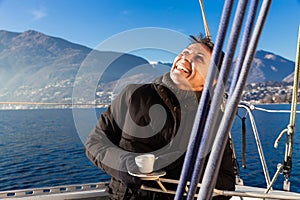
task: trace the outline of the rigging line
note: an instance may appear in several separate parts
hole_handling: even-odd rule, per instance
[[[300,25],[299,27],[298,38],[297,49],[296,58],[294,80],[294,84],[292,98],[291,114],[290,119],[290,126],[294,127],[295,126],[296,114],[295,116],[297,103],[298,95],[299,84],[300,76]]]
[[[292,111],[290,110],[285,110],[271,109],[267,109],[259,107],[256,106],[247,102],[243,101],[241,101],[239,107],[243,107],[241,106],[245,105],[251,109],[251,110],[255,110],[271,113],[289,113]],[[296,113],[300,113],[300,111],[295,111]]]
[[[230,88],[229,92],[229,96],[231,96],[234,89],[240,73],[243,63],[249,44],[250,40],[254,25],[255,20],[256,19],[251,16],[256,16],[257,9],[259,2],[259,0],[255,0],[250,2],[249,10],[246,21],[247,22],[245,25],[244,29],[245,29],[244,33],[242,37],[241,46],[233,72]]]
[[[243,64],[239,79],[236,85],[236,89],[234,90],[232,95],[228,102],[219,128],[217,134],[207,165],[211,167],[206,168],[202,182],[204,187],[201,187],[199,193],[198,200],[204,200],[211,199],[212,195],[213,189],[215,185],[218,173],[217,175],[216,171],[220,168],[221,161],[220,156],[224,151],[226,144],[224,141],[227,141],[228,133],[232,126],[239,103],[241,99],[242,94],[251,66],[256,50],[258,43],[260,37],[271,5],[272,0],[264,0],[262,4],[254,30],[250,41],[248,50],[246,54],[245,60]]]
[[[265,112],[272,113],[289,113],[292,111],[288,110],[276,110],[266,109],[258,107],[255,106],[254,109]],[[300,113],[300,111],[295,111],[296,113]]]
[[[207,123],[205,123],[203,134],[197,155],[195,163],[191,181],[191,185],[189,189],[187,199],[193,199],[197,189],[196,185],[200,180],[202,174],[204,170],[204,165],[206,156],[210,152],[208,152],[212,145],[217,131],[218,125],[220,123],[222,115],[220,108],[223,101],[223,96],[225,89],[225,84],[227,81],[231,67],[232,62],[238,41],[244,18],[244,16],[248,2],[248,0],[239,1],[236,11],[234,15],[234,20],[230,32],[229,40],[226,48],[226,52],[219,75],[214,91],[214,95],[209,109],[209,113],[207,117]]]
[[[203,0],[199,0],[199,3],[201,8],[203,21],[205,30],[205,33],[207,38],[211,38],[211,34],[210,33],[208,24],[206,16],[204,7]]]
[[[180,177],[180,182],[176,190],[175,200],[180,200],[183,196],[185,191],[187,180],[193,168],[192,163],[193,165],[193,159],[195,155],[197,150],[197,146],[200,141],[205,121],[205,118],[208,111],[208,107],[214,80],[215,80],[217,69],[216,65],[220,63],[221,54],[223,45],[225,38],[229,21],[231,10],[233,2],[228,1],[227,0],[224,5],[221,20],[219,26],[216,42],[212,53],[211,60],[208,73],[207,74],[206,83],[205,83],[198,107],[191,133],[189,140],[188,149],[187,149]]]
[[[298,95],[299,84],[300,78],[300,27],[299,25],[298,37],[297,48],[296,59],[294,77],[294,82],[292,100],[291,110],[290,117],[290,122],[287,128],[286,146],[284,159],[283,168],[283,172],[285,179],[283,185],[283,189],[287,191],[290,191],[290,182],[289,180],[291,172],[292,164],[292,156],[293,150],[294,136],[295,128],[296,114],[296,110]],[[280,136],[277,138],[280,139]]]

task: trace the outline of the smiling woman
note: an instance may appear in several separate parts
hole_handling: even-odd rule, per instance
[[[19,105],[34,105],[37,110],[0,111],[0,164],[4,170],[0,179],[3,189],[19,189],[43,187],[47,188],[0,192],[0,198],[12,198],[22,196],[26,198],[45,196],[50,199],[63,199],[58,194],[70,199],[84,197],[97,200],[99,195],[108,195],[104,191],[104,185],[109,193],[114,199],[143,197],[145,199],[173,199],[177,184],[182,184],[191,191],[194,184],[186,185],[184,181],[178,181],[192,130],[210,130],[204,133],[218,133],[214,129],[230,121],[224,117],[224,123],[212,121],[213,114],[208,118],[205,129],[194,124],[198,110],[206,114],[206,109],[218,114],[221,107],[218,103],[223,100],[224,93],[216,88],[218,101],[209,101],[204,91],[210,69],[214,69],[211,63],[213,43],[211,37],[216,35],[223,4],[215,0],[205,1],[210,27],[210,31],[205,18],[206,37],[191,37],[192,41],[187,47],[186,40],[183,48],[181,40],[188,34],[198,33],[202,22],[198,2],[181,0],[167,1],[156,1],[146,0],[142,2],[117,0],[103,1],[35,0],[22,1],[14,0],[0,0],[0,28],[21,32],[30,29],[61,37],[90,47],[107,47],[106,52],[111,50],[121,52],[114,55],[103,53],[107,59],[99,59],[100,48],[92,49],[32,31],[22,34],[0,30],[0,71],[7,74],[0,74],[6,81],[0,80],[0,104],[7,104],[9,109],[16,108],[20,109]],[[269,17],[265,33],[268,38],[262,38],[262,44],[271,49],[277,44],[286,51],[293,51],[294,44],[292,26],[299,23],[299,1],[274,2],[273,9]],[[225,151],[214,158],[222,162],[219,175],[217,164],[211,161],[207,170],[217,177],[215,195],[214,199],[229,199],[231,195],[246,196],[237,185],[237,191],[233,193],[235,180],[240,181],[238,169],[233,170],[232,157],[232,143],[227,142],[228,130],[217,135],[218,144],[214,145],[213,154],[226,144]],[[161,170],[165,176],[161,180],[156,177],[154,184],[139,179],[131,174],[132,170],[136,170],[135,156],[148,151],[156,155],[154,170]],[[149,64],[147,60],[139,57],[135,57],[154,77],[139,68],[135,72],[131,67],[135,66],[132,61],[126,60],[115,62],[123,54],[141,52],[140,56],[156,62]],[[249,174],[256,174],[251,178],[245,180],[257,186],[264,187],[264,179],[257,176],[260,172],[256,167]],[[171,49],[172,55],[178,55],[167,68],[168,72],[161,70],[163,65],[159,61],[169,61],[170,58],[160,52]],[[274,194],[262,194],[262,189],[252,189],[250,195],[267,199]],[[84,109],[81,107],[98,105],[98,100],[107,102],[107,109]],[[288,180],[292,163],[288,159],[284,164],[284,172]],[[206,174],[202,188],[216,182]],[[155,57],[142,50],[160,47]],[[237,105],[226,109],[226,116],[234,116]],[[163,181],[176,184],[168,190],[160,186]],[[84,141],[87,157],[103,171],[98,169],[89,162],[84,154]],[[171,37],[172,30],[180,30],[179,37]],[[116,69],[124,70],[116,77],[123,77],[122,81],[113,78],[118,73]],[[281,199],[295,199],[300,196],[296,194],[291,197],[275,197]],[[52,109],[56,106],[67,108],[73,106],[72,114],[69,109]],[[210,143],[206,135],[202,136],[204,145]],[[106,70],[111,63],[116,65],[115,70]],[[238,101],[239,97],[228,98],[227,102]],[[261,119],[278,122],[264,115]],[[199,156],[202,164],[203,159],[208,159],[209,155]],[[46,106],[51,109],[38,110],[39,106]],[[86,69],[89,73],[81,76],[82,69]],[[12,102],[13,94],[20,102]],[[82,103],[86,94],[88,94],[87,103]],[[94,181],[102,183],[92,184],[81,184]],[[218,53],[222,52],[221,47],[216,44]],[[265,141],[269,141],[273,135],[267,135]],[[154,28],[139,28],[146,27],[164,27],[164,29]],[[300,190],[296,182],[294,190]],[[282,11],[278,20],[278,10]],[[94,52],[96,57],[88,57]],[[207,120],[201,118],[199,124]],[[108,87],[107,96],[103,95]],[[199,180],[194,183],[198,188]],[[145,186],[152,186],[148,191]],[[283,38],[287,31],[289,36]],[[226,40],[225,33],[221,38]],[[102,182],[112,178],[110,182]],[[129,34],[123,34],[125,29]],[[292,46],[288,44],[293,39]],[[168,34],[161,34],[167,30]]]
[[[186,90],[201,91],[205,83],[205,78],[207,74],[210,62],[211,54],[211,50],[203,43],[197,42],[195,41],[185,49],[175,58],[170,72],[170,76],[176,85],[181,89]],[[207,39],[205,38],[202,40],[206,41]]]

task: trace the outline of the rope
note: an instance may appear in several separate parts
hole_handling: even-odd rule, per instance
[[[257,45],[269,10],[272,0],[264,0],[261,7],[257,22],[254,29],[242,68],[236,87],[231,97],[228,102],[219,128],[217,134],[208,162],[207,167],[205,171],[204,176],[202,181],[203,185],[200,189],[199,193],[198,200],[204,200],[211,199],[213,189],[215,185],[218,173],[217,175],[216,171],[220,168],[221,161],[220,157],[224,151],[229,132],[232,126],[235,116],[242,94],[251,66],[256,50]]]
[[[252,16],[256,16],[257,8],[258,8],[259,0],[252,0],[250,3],[249,12],[246,21],[247,22],[245,25],[244,29],[245,29],[242,39],[241,43],[241,47],[237,58],[236,65],[235,65],[232,78],[229,92],[229,96],[231,96],[236,85],[241,69],[243,62],[245,58],[246,54],[249,44],[254,25],[255,18]]]
[[[283,174],[285,178],[283,185],[283,189],[287,191],[290,191],[290,182],[289,180],[291,172],[292,164],[292,157],[294,138],[295,127],[296,115],[297,111],[296,109],[298,97],[298,93],[300,77],[300,27],[299,25],[298,38],[297,49],[295,66],[294,79],[293,91],[291,108],[290,115],[290,121],[286,129],[285,129],[280,133],[275,142],[274,147],[277,148],[279,142],[285,133],[287,134],[286,141],[286,147],[285,152],[284,161],[282,166]],[[277,180],[278,173],[276,173],[273,179]]]
[[[222,114],[220,110],[221,105],[223,102],[223,98],[225,90],[225,86],[228,78],[231,67],[232,62],[236,48],[243,21],[246,8],[248,1],[247,0],[243,1],[239,1],[238,6],[236,10],[234,20],[230,32],[229,40],[226,48],[226,52],[219,75],[217,83],[214,90],[214,94],[209,111],[207,118],[207,122],[204,129],[203,134],[196,159],[192,176],[191,181],[191,186],[188,192],[187,199],[193,199],[196,192],[196,186],[199,181],[204,170],[205,159],[208,154],[214,140],[216,131],[221,120]],[[232,7],[229,11],[231,12]],[[225,21],[221,23],[226,23]]]
[[[205,30],[205,33],[207,38],[211,38],[211,35],[209,29],[208,23],[207,21],[204,7],[203,0],[199,0],[199,3],[201,8],[203,21]]]
[[[298,40],[297,47],[296,60],[295,67],[294,78],[294,82],[292,98],[291,114],[290,118],[290,122],[289,126],[294,127],[295,125],[296,115],[296,110],[298,95],[299,84],[300,76],[300,27],[299,25]]]
[[[213,51],[208,73],[206,78],[206,82],[203,89],[202,94],[197,111],[195,118],[194,123],[189,141],[189,143],[180,177],[180,183],[177,188],[175,198],[175,200],[181,200],[183,196],[187,181],[188,178],[193,167],[193,159],[195,155],[198,148],[197,145],[199,144],[208,110],[210,97],[214,81],[216,76],[217,68],[216,66],[219,64],[221,56],[223,44],[224,42],[227,29],[229,22],[230,14],[233,2],[226,1],[223,10],[220,26],[218,30],[217,38],[215,44]]]

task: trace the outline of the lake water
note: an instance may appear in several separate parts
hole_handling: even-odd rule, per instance
[[[109,176],[96,167],[86,158],[82,141],[74,124],[72,109],[47,109],[43,110],[0,110],[0,191],[8,190],[55,186],[73,184],[91,183],[109,180]],[[289,124],[289,114],[284,113],[276,114],[267,113],[259,111],[254,111],[256,119],[257,126],[271,177],[272,178],[277,168],[277,163],[282,162],[284,156],[285,136],[280,143],[278,149],[273,149],[273,144],[278,135]],[[245,185],[264,187],[266,186],[261,166],[255,141],[248,118],[247,119],[247,140],[246,159],[247,169],[241,169],[241,175],[244,181]],[[291,191],[300,192],[300,161],[299,144],[300,140],[299,136],[300,132],[296,130],[293,157],[293,164],[291,180]],[[232,129],[233,137],[238,160],[241,161],[241,121],[238,117]],[[290,105],[263,105],[259,107],[271,109],[290,109]],[[283,177],[281,174],[275,184],[275,189],[282,189]],[[241,110],[238,114],[243,117],[245,113]],[[100,113],[104,110],[100,109],[96,113]],[[86,110],[82,109],[83,114]],[[300,117],[299,113],[296,117]]]

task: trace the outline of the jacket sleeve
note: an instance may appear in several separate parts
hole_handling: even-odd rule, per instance
[[[122,135],[122,122],[118,122],[114,119],[119,118],[126,115],[127,105],[126,90],[125,88],[112,103],[105,112],[102,113],[95,128],[91,131],[87,138],[85,145],[85,151],[88,158],[98,167],[104,171],[108,174],[116,178],[119,178],[119,173],[123,158],[126,157],[126,152],[124,151],[118,146]]]

